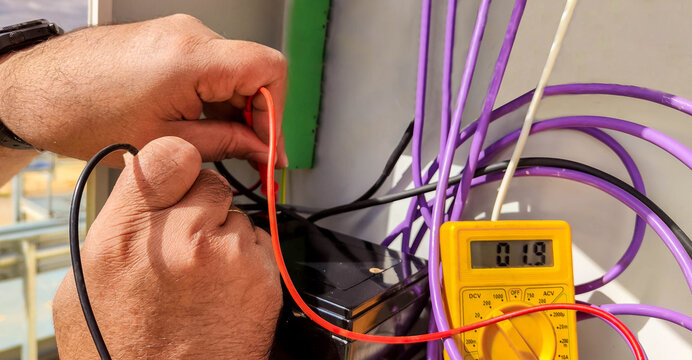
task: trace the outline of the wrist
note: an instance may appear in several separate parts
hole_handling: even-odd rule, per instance
[[[15,77],[11,76],[12,72],[8,70],[10,64],[6,62],[15,54],[11,53],[0,56],[0,81],[3,85],[0,85],[0,148],[8,148],[14,150],[30,150],[36,148],[27,142],[23,138],[16,134],[12,119],[11,109],[15,108],[15,104],[10,104],[7,100],[8,94],[8,90],[15,86]]]

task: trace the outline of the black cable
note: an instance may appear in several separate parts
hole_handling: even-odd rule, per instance
[[[382,172],[378,179],[375,182],[367,191],[354,201],[355,202],[361,201],[369,198],[378,191],[393,170],[400,157],[403,153],[413,137],[414,121],[411,122],[404,133],[398,144],[388,159]]]
[[[323,210],[316,208],[299,205],[287,204],[279,204],[279,209],[284,212],[288,212],[305,214],[311,214]],[[244,211],[266,211],[267,209],[266,202],[265,204],[249,203],[244,204],[239,204],[235,205],[240,209]]]
[[[389,157],[382,172],[376,181],[367,191],[354,201],[355,202],[364,200],[370,198],[373,194],[379,190],[391,173],[400,157],[403,153],[413,137],[414,121],[411,121],[405,131],[396,147]],[[265,204],[267,200],[253,193],[259,187],[259,183],[249,188],[245,187],[240,181],[233,177],[223,163],[219,161],[214,163],[214,166],[221,175],[225,177],[231,186],[237,190],[240,194],[245,196],[259,204]],[[254,195],[249,195],[251,193]]]
[[[213,162],[217,170],[229,183],[229,184],[243,195],[254,202],[254,204],[238,204],[238,207],[246,211],[256,210],[267,211],[267,199],[253,192],[254,185],[252,188],[247,188],[229,172],[222,162]],[[304,206],[280,204],[275,204],[277,210],[288,212],[303,213],[314,213],[320,210],[318,209]]]
[[[626,191],[635,197],[656,214],[671,230],[678,239],[690,257],[692,257],[692,241],[676,222],[651,200],[627,183],[609,174],[590,166],[569,160],[537,157],[538,158],[523,158],[519,160],[518,168],[541,166],[574,170],[592,175],[608,182]],[[401,200],[436,190],[437,182],[426,185],[397,193],[334,207],[320,211],[308,217],[309,221],[315,222],[324,218],[335,215]],[[477,169],[474,175],[476,177],[506,170],[508,160]],[[461,175],[449,178],[449,186],[460,183]]]
[[[253,192],[259,188],[260,188],[261,184],[261,181],[258,180],[258,181],[254,183],[251,187],[248,188],[248,190]],[[240,195],[244,195],[241,193],[238,194]],[[239,192],[239,190],[237,191]]]
[[[436,190],[437,183],[431,183],[419,187],[403,191],[398,193],[390,194],[338,206],[326,209],[313,214],[307,218],[310,222],[315,222],[327,217],[375,206],[389,203],[419,195]],[[448,185],[455,185],[459,183],[462,175],[458,175],[450,178],[449,179]],[[479,174],[477,170],[475,174]]]
[[[249,199],[260,205],[264,205],[265,210],[267,201],[263,198],[244,186],[241,182],[231,175],[231,174],[222,162],[218,161],[213,163],[218,172],[228,181],[230,185],[238,191]]]
[[[101,160],[114,151],[125,150],[136,156],[138,150],[130,144],[115,144],[104,148],[88,161],[77,181],[70,208],[69,223],[69,239],[71,256],[71,260],[76,287],[81,307],[89,330],[100,357],[103,360],[110,360],[111,358],[95,318],[88,295],[85,283],[81,260],[79,238],[79,212],[83,193],[89,176],[95,167]]]
[[[626,191],[640,201],[660,218],[670,229],[681,244],[689,256],[692,258],[692,241],[688,236],[670,216],[655,203],[646,196],[633,187],[618,178],[600,170],[580,163],[562,159],[551,159],[556,161],[557,166],[550,167],[557,167],[589,173],[591,175],[598,177],[611,183]],[[543,160],[551,158],[539,158],[527,158],[523,167],[540,166]],[[573,165],[576,167],[569,167]]]

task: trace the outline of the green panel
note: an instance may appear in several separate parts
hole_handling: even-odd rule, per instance
[[[320,104],[325,41],[328,16],[331,0],[293,0],[289,10],[286,44],[287,56],[289,62],[287,98],[284,111],[283,132],[290,169],[311,168],[313,164],[316,131]]]

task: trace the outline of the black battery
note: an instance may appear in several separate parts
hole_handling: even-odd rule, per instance
[[[283,255],[290,275],[297,289],[306,303],[317,313],[332,324],[357,332],[377,335],[398,336],[427,333],[429,322],[427,264],[425,260],[360,239],[319,227],[299,217],[283,214],[279,215],[279,233]],[[284,300],[270,359],[342,359],[346,360],[395,359],[418,359],[425,357],[425,343],[419,344],[395,345],[353,341],[333,334],[311,321],[298,307],[284,288]],[[265,219],[254,217],[256,223],[263,227],[268,226]]]

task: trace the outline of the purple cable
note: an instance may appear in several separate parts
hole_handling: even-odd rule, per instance
[[[422,131],[424,122],[426,95],[428,58],[430,24],[431,0],[422,0],[421,5],[421,10],[417,75],[416,98],[414,124],[412,140],[412,176],[415,186],[421,186],[421,153]],[[408,253],[408,247],[410,235],[410,223],[403,226],[398,227],[398,232],[384,240],[381,244],[388,246],[398,235],[402,234],[402,252]],[[413,217],[412,213],[417,205],[420,201],[414,198],[407,212],[407,218]],[[426,221],[430,221],[431,217],[427,209],[422,213]]]
[[[618,119],[599,116],[568,116],[536,122],[532,127],[531,133],[549,129],[574,128],[597,128],[608,129],[626,133],[647,141],[666,151],[678,159],[689,168],[692,169],[692,151],[674,139],[654,129],[638,124]],[[495,146],[505,146],[498,142],[485,149],[485,152],[495,153]],[[512,136],[520,131],[517,130],[507,136]]]
[[[660,104],[682,112],[692,116],[692,101],[670,94],[655,90],[634,86],[613,84],[591,83],[575,83],[573,84],[568,84],[549,86],[545,87],[544,97],[560,95],[578,95],[595,94],[621,96],[644,100]],[[500,118],[518,109],[524,105],[529,103],[533,94],[532,90],[509,102],[494,110],[491,115],[491,122]],[[474,132],[478,124],[478,119],[463,129],[459,135],[458,145],[461,145],[469,136],[471,132]]]
[[[608,325],[616,331],[625,341],[628,345],[630,351],[634,351],[634,350],[631,344],[626,340],[627,338],[623,332],[613,324],[612,323],[608,323]],[[591,318],[588,313],[582,312],[577,312],[576,317],[578,322],[579,321],[580,321]],[[576,303],[582,304],[584,305],[596,307],[597,306],[592,305],[592,304],[577,300]],[[644,353],[644,360],[648,360],[648,356],[644,351],[644,349],[642,345],[642,350]]]
[[[412,177],[416,186],[421,186],[421,166],[420,162],[421,156],[421,142],[425,108],[427,76],[428,56],[430,25],[431,0],[422,0],[421,7],[419,46],[417,76],[416,98],[414,124],[414,129],[412,141],[412,155],[413,159],[412,168]]]
[[[684,314],[668,309],[651,305],[635,304],[613,304],[595,305],[580,301],[576,302],[591,306],[597,307],[614,315],[628,315],[652,317],[667,321],[683,327],[689,330],[692,330],[692,318]],[[579,311],[576,316],[578,321],[586,320],[592,318],[590,315]],[[623,338],[625,336],[616,328]]]
[[[437,360],[442,358],[441,352],[440,341],[436,340],[437,341],[429,341],[427,344],[427,353],[426,360]],[[429,323],[429,331],[432,333],[437,331],[436,325],[433,317],[431,315]]]
[[[411,254],[409,247],[410,243],[410,229],[411,225],[415,219],[422,215],[426,223],[430,223],[432,220],[428,205],[424,195],[420,195],[412,199],[409,205],[405,219],[401,224],[405,224],[401,231],[402,237],[402,241],[401,248],[403,253]],[[437,162],[435,161],[428,169],[423,179],[423,183],[427,184],[437,170]],[[392,239],[393,240],[399,234],[395,234]]]
[[[531,167],[529,168],[522,168],[522,171],[516,173],[516,177],[532,176],[551,177],[562,178],[580,182],[602,190],[620,201],[633,210],[641,217],[646,220],[647,224],[659,235],[672,254],[682,271],[686,282],[692,292],[692,261],[673,233],[661,219],[652,211],[632,195],[616,186],[606,181],[591,175],[572,170],[543,167]],[[483,184],[502,179],[502,172],[474,178],[472,186]]]
[[[419,51],[417,73],[416,102],[415,107],[414,128],[412,140],[412,176],[415,186],[422,186],[421,173],[421,152],[422,134],[424,121],[425,111],[427,76],[430,24],[431,0],[422,0],[421,7],[420,32],[419,39]],[[432,218],[426,208],[422,214],[429,222]],[[407,234],[406,230],[401,244],[408,243]],[[423,203],[425,202],[422,198],[418,201]]]
[[[575,293],[580,294],[592,291],[601,287],[618,277],[631,263],[638,252],[645,236],[646,224],[644,220],[636,216],[634,229],[631,242],[625,252],[612,268],[599,278],[575,286]],[[578,130],[586,133],[606,144],[612,149],[621,160],[625,167],[631,179],[634,188],[644,195],[646,194],[645,186],[639,170],[634,161],[624,147],[612,137],[601,130],[590,128],[583,128]]]
[[[433,316],[440,331],[450,329],[441,297],[439,266],[439,236],[435,237],[442,222],[445,198],[444,194],[447,187],[446,180],[448,179],[454,154],[456,135],[459,131],[461,119],[473,75],[484,30],[486,25],[490,0],[481,0],[465,64],[453,119],[450,128],[445,150],[442,156],[442,162],[436,196],[433,208],[433,216],[428,268],[429,272],[429,279]],[[463,360],[454,339],[449,337],[443,341],[445,349],[452,360]]]
[[[646,316],[668,321],[685,328],[688,330],[692,330],[692,318],[684,314],[668,309],[651,305],[637,304],[614,304],[594,305],[583,302],[579,302],[591,306],[597,307],[614,315],[625,315]],[[578,313],[582,314],[579,318],[579,320],[584,320],[592,317],[585,313]]]
[[[602,286],[616,278],[631,264],[641,246],[645,233],[645,223],[641,218],[637,217],[635,221],[635,226],[632,239],[626,251],[613,267],[606,272],[603,276],[597,279],[575,286],[575,293],[579,294],[594,290]],[[629,154],[614,138],[602,131],[594,128],[577,128],[576,130],[584,132],[600,141],[613,150],[623,163],[633,183],[633,187],[643,194],[645,194],[645,189],[642,177],[634,161]],[[484,151],[482,159],[481,166],[485,166],[502,150],[511,144],[515,142],[519,135],[519,131],[515,131],[494,142]],[[542,131],[556,129],[548,124],[548,126],[536,126],[536,131]]]
[[[479,154],[482,149],[488,129],[490,118],[500,87],[509,59],[526,4],[526,0],[517,0],[510,18],[505,37],[498,56],[487,94],[484,101],[476,130],[471,143],[469,153],[466,164],[462,172],[462,177],[455,201],[454,199],[450,220],[454,221],[460,219],[465,203],[467,199],[471,180],[473,177],[477,166]]]
[[[448,0],[446,17],[445,36],[443,61],[442,84],[442,90],[441,95],[442,99],[441,110],[440,137],[440,154],[444,153],[444,147],[447,140],[451,113],[450,109],[451,103],[451,92],[453,64],[453,55],[455,32],[457,0]]]

